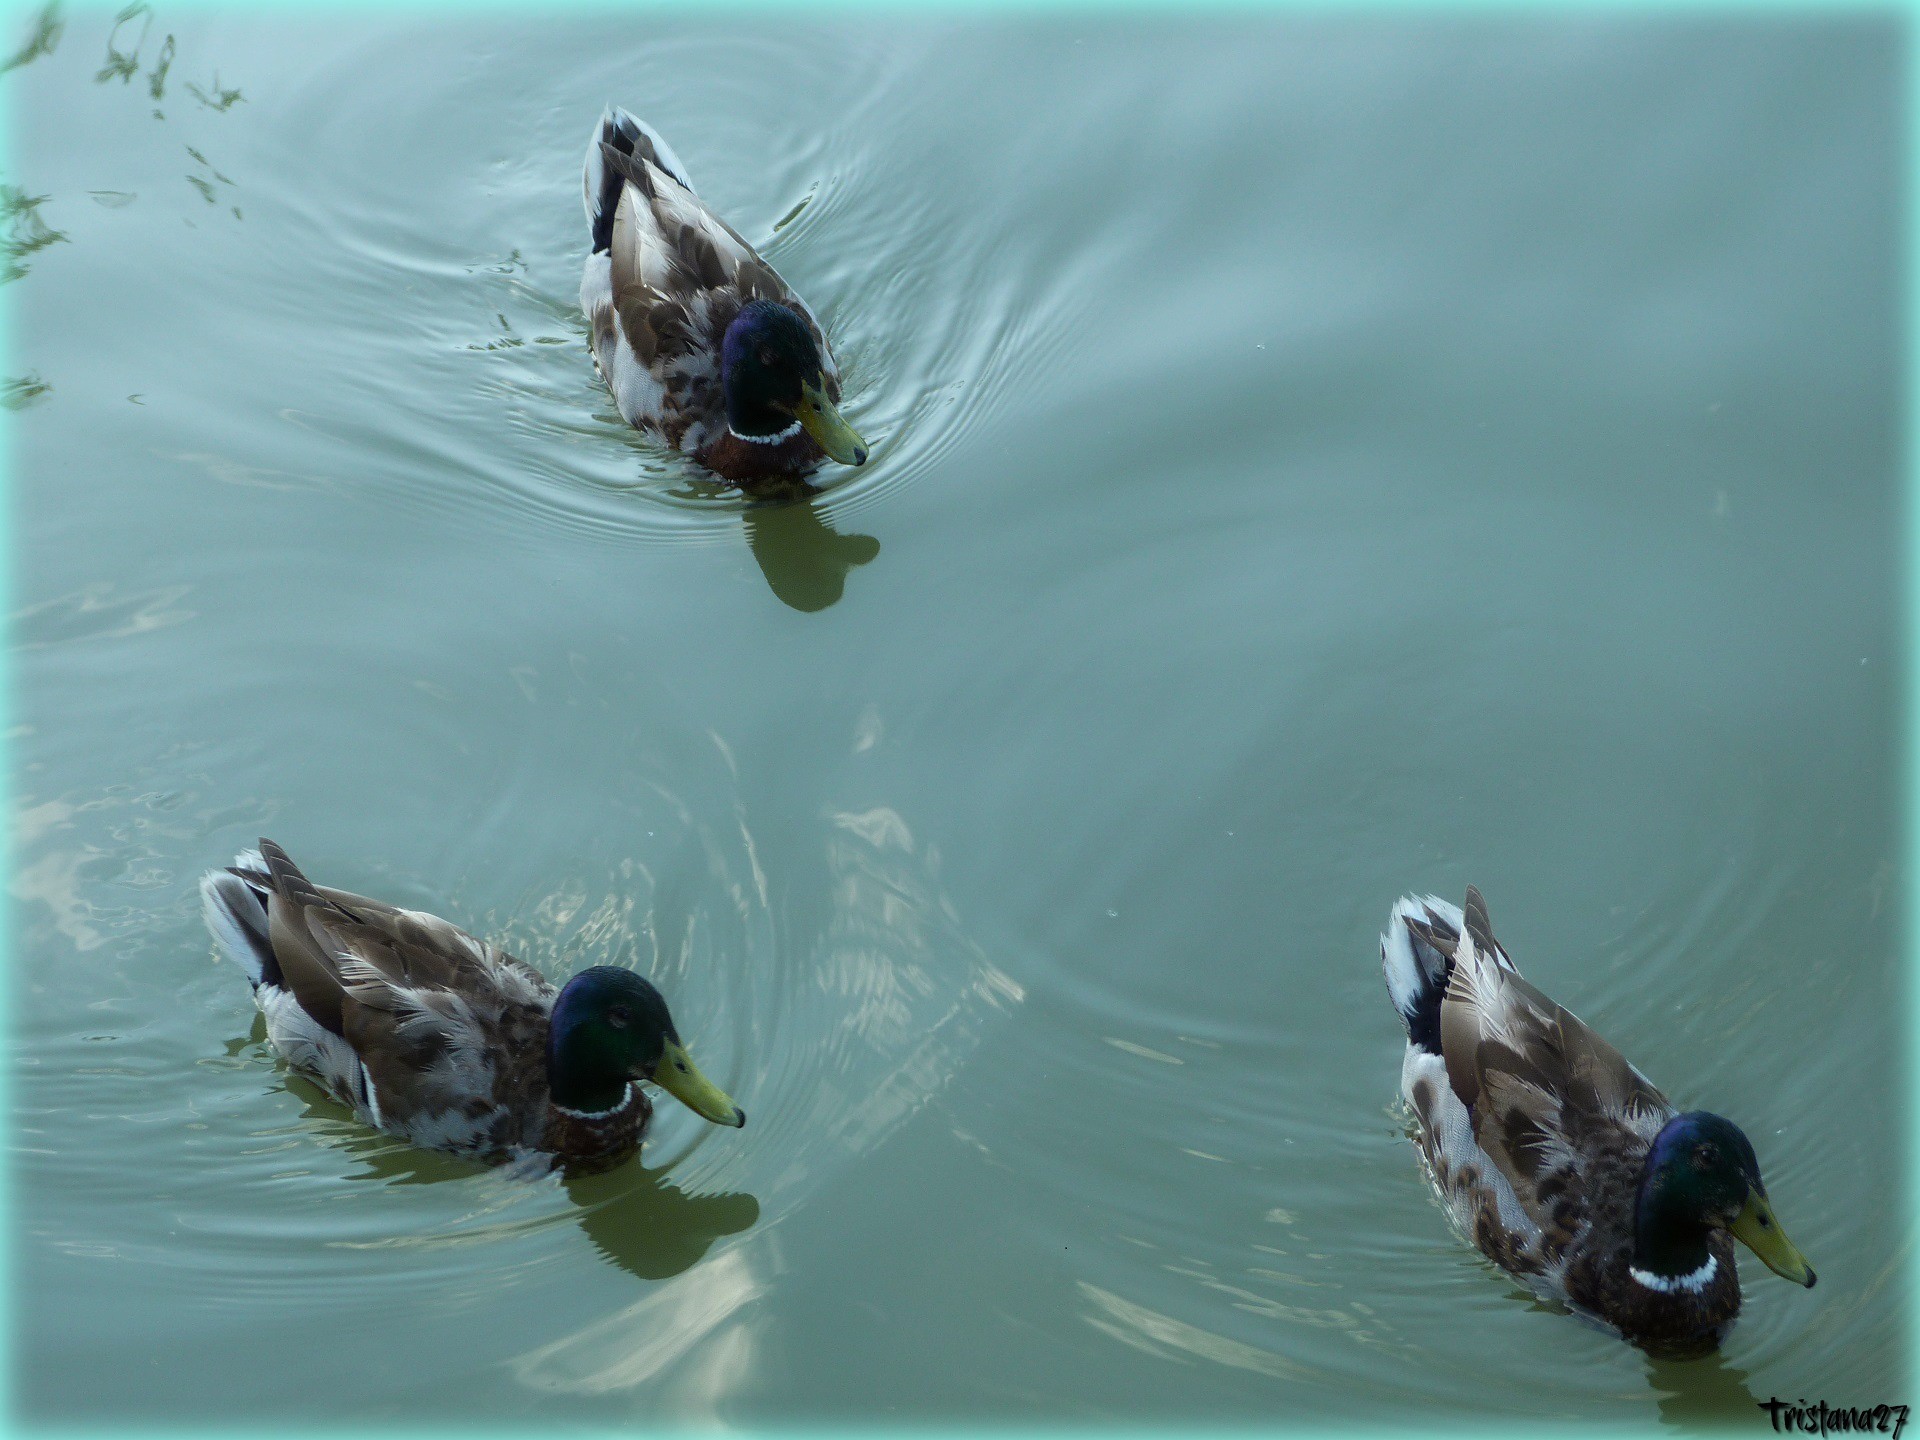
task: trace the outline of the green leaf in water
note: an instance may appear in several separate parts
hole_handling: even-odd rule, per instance
[[[202,105],[220,112],[228,111],[233,105],[244,101],[244,96],[238,88],[224,89],[220,86],[218,74],[216,70],[209,89],[204,89],[192,82],[187,82],[186,88]]]
[[[58,0],[50,0],[35,17],[31,31],[21,47],[11,56],[0,63],[0,73],[5,73],[51,53],[59,41],[65,23],[60,18]]]
[[[175,38],[169,33],[157,58],[155,66],[149,76],[149,87],[151,96],[156,102],[164,97],[165,84],[175,52]]]
[[[18,411],[36,403],[50,393],[51,387],[33,371],[25,375],[0,379],[0,406],[11,411]]]
[[[67,241],[67,234],[52,229],[39,214],[39,207],[48,201],[48,196],[31,196],[18,187],[0,183],[0,219],[6,226],[5,238],[0,241],[0,255],[4,255],[4,263],[0,263],[0,285],[25,276],[27,268],[22,262],[26,257],[55,243]]]
[[[117,78],[124,84],[129,81],[139,68],[139,52],[151,27],[152,16],[149,6],[144,3],[133,3],[120,11],[108,36],[106,58],[102,68],[95,76],[96,84]],[[141,29],[129,52],[119,49],[120,30],[137,17],[142,19]]]
[[[813,187],[781,218],[776,222],[773,228],[775,232],[782,230],[799,216],[815,197],[817,187]]]

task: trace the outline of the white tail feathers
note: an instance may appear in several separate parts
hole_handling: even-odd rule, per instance
[[[602,121],[611,120],[616,127],[643,134],[653,146],[655,163],[669,174],[691,193],[695,187],[683,163],[672,148],[659,133],[646,123],[622,108],[611,105]]]
[[[605,143],[630,153],[651,147],[651,161],[692,193],[695,188],[683,163],[667,142],[654,129],[621,107],[607,106],[590,139],[583,168],[583,197],[587,220],[596,240],[595,249],[600,248],[612,223],[612,209],[619,197],[619,184],[611,182],[601,148]],[[638,143],[642,136],[646,144]]]
[[[1386,931],[1379,937],[1383,968],[1392,1003],[1409,1026],[1432,1003],[1430,997],[1445,986],[1446,959],[1424,944],[1416,944],[1407,924],[1410,918],[1424,925],[1440,920],[1458,935],[1464,922],[1460,908],[1429,894],[1423,897],[1406,896],[1394,904]]]
[[[203,919],[226,955],[245,970],[251,985],[258,987],[266,977],[271,954],[266,907],[257,892],[243,879],[224,870],[209,872],[201,881]],[[268,870],[258,850],[248,850],[237,856],[233,867],[266,876]]]

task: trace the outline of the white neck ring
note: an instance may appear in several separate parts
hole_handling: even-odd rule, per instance
[[[797,419],[781,431],[765,435],[744,435],[733,429],[729,423],[728,432],[736,438],[744,442],[755,444],[773,445],[782,443],[799,435],[802,428],[800,423]]]
[[[631,1103],[633,1096],[633,1083],[628,1082],[619,1101],[613,1106],[601,1111],[580,1111],[561,1105],[557,1102],[551,1102],[555,1111],[572,1118],[587,1120],[603,1120],[624,1110]]]
[[[1704,1264],[1694,1271],[1681,1275],[1668,1277],[1646,1271],[1636,1266],[1630,1266],[1630,1275],[1639,1284],[1660,1293],[1699,1293],[1713,1280],[1717,1272],[1717,1258],[1710,1253]]]

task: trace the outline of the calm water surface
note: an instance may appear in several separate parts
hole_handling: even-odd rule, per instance
[[[1418,1421],[1469,1411],[1658,1427],[1718,1412],[1751,1427],[1753,1397],[1906,1400],[1897,811],[1901,33],[1887,20],[1238,15],[540,14],[436,17],[69,9],[56,44],[5,74],[11,139],[12,879],[17,1399],[38,1420],[487,1418],[527,1423],[1006,1417]],[[1719,1361],[1662,1366],[1535,1304],[1453,1238],[1423,1184],[1395,1094],[1401,1047],[1374,940],[1394,896],[1473,880],[1520,964],[1689,1104],[1740,1118],[1821,1286],[1802,1293],[1744,1261],[1748,1314]],[[668,1105],[643,1163],[590,1181],[521,1183],[382,1140],[274,1064],[234,967],[217,960],[197,915],[196,876],[268,833],[324,880],[449,914],[558,976],[611,959],[655,975],[707,1069],[754,1117],[736,1134]],[[875,460],[809,505],[750,509],[620,424],[583,344],[579,158],[605,100],[645,115],[826,321]]]

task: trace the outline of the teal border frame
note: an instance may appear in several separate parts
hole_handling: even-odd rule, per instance
[[[1920,1],[1857,4],[1852,0],[1564,0],[1195,0],[808,0],[631,0],[406,0],[395,6],[372,0],[244,0],[228,6],[204,0],[169,0],[172,10],[269,10],[308,15],[337,10],[506,13],[544,9],[622,14],[640,10],[851,12],[910,8],[921,14],[1126,12],[1136,14],[1363,11],[1383,14],[1464,11],[1482,13],[1666,11],[1670,13],[1783,15],[1838,11],[1895,16],[1904,20],[1905,186],[1904,353],[1906,406],[1902,429],[1904,575],[1898,641],[1904,662],[1899,729],[1905,745],[1897,763],[1903,804],[1898,833],[1904,879],[1902,934],[1907,981],[1904,1001],[1909,1043],[1896,1082],[1909,1097],[1909,1135],[1904,1161],[1905,1195],[1891,1199],[1920,1215],[1920,1106],[1916,1099],[1914,1037],[1920,1036],[1920,984],[1915,984],[1915,960],[1920,954],[1920,898],[1914,841],[1920,809],[1920,549],[1920,504],[1916,504],[1915,420],[1920,414],[1920,74]],[[814,1424],[733,1433],[793,1436],[910,1435],[930,1440],[984,1433],[1007,1437],[1183,1433],[1151,1426],[958,1426],[874,1422],[856,1426]],[[255,1426],[40,1426],[23,1423],[13,1406],[16,1314],[10,1303],[0,1313],[7,1363],[0,1366],[0,1413],[9,1432],[72,1435],[258,1434]],[[52,15],[63,26],[76,14],[113,14],[113,4],[22,4],[14,0],[0,8],[0,64],[11,69],[22,47],[12,39]],[[1493,1424],[1449,1416],[1420,1433],[1431,1436],[1647,1433],[1573,1421],[1557,1425]],[[13,597],[12,427],[9,409],[0,412],[0,593]],[[0,758],[4,758],[8,815],[12,815],[15,707],[11,664],[0,667]],[[1212,1436],[1301,1435],[1362,1436],[1369,1428],[1279,1424],[1268,1427],[1193,1425],[1189,1432]],[[0,1251],[0,1294],[12,1297],[18,1235],[13,1226],[12,1164],[0,1180],[0,1218],[9,1241]],[[1905,1257],[1907,1386],[1920,1377],[1920,1331],[1914,1305],[1917,1256],[1910,1245]],[[538,1434],[520,1427],[427,1424],[392,1428],[395,1434]],[[0,962],[10,962],[16,904],[10,886],[0,888]],[[4,290],[0,290],[0,375],[13,375],[14,339]],[[0,158],[10,153],[13,111],[0,103]],[[11,1064],[0,1067],[0,1107],[13,1116]],[[296,1434],[367,1433],[367,1425],[303,1427]],[[1920,1440],[1920,1387],[1895,1398],[1914,1405],[1914,1435]],[[1764,1416],[1756,1414],[1751,1431],[1730,1424],[1724,1433],[1773,1434]],[[567,1434],[636,1434],[568,1423]],[[704,1429],[647,1430],[647,1435],[705,1435]],[[12,876],[12,825],[6,833],[7,874]],[[1400,1428],[1378,1426],[1380,1433],[1399,1436]]]

